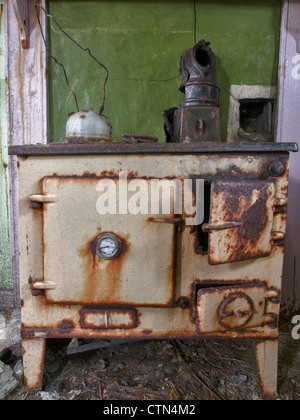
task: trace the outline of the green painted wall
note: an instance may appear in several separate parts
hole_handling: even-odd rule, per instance
[[[8,170],[7,130],[6,109],[5,72],[5,49],[4,26],[4,19],[3,6],[4,0],[0,0],[0,289],[8,290],[13,288],[12,277],[12,256],[10,238],[10,228],[9,221],[10,217],[9,212],[9,197]]]
[[[185,97],[178,90],[180,84],[179,69],[180,57],[184,50],[193,46],[196,40],[204,39],[211,42],[211,46],[217,57],[219,82],[221,87],[222,131],[226,139],[229,102],[230,84],[269,85],[277,85],[278,55],[280,30],[281,0],[254,1],[230,0],[209,1],[195,0],[103,0],[85,1],[49,0],[49,9],[64,29],[85,47],[89,46],[94,55],[109,68],[110,78],[107,87],[107,99],[105,113],[113,124],[115,140],[121,140],[122,133],[133,133],[155,135],[164,141],[163,121],[161,111],[180,104]],[[105,74],[88,56],[77,48],[51,23],[49,33],[52,54],[65,64],[71,84],[78,96],[80,109],[92,108],[98,110],[102,100],[102,85]],[[67,89],[61,69],[51,61],[50,72],[50,103],[51,141],[59,141],[63,140],[67,115],[76,109],[72,97]]]

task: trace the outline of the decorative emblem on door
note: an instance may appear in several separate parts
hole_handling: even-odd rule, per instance
[[[241,293],[233,293],[226,297],[225,297],[220,306],[218,314],[220,323],[225,327],[232,329],[241,328],[245,326],[251,319],[254,313],[254,304],[250,297],[245,294]]]
[[[96,243],[96,253],[102,258],[106,260],[111,260],[117,258],[121,254],[122,248],[122,242],[120,238],[113,233],[108,232],[110,233],[104,233],[99,236]]]

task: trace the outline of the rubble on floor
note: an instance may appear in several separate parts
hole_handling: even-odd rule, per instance
[[[0,313],[0,361],[9,350],[15,357],[22,357],[21,332],[20,334],[21,326],[21,309],[17,308],[8,316]]]
[[[0,313],[0,400],[4,399],[8,396],[18,387],[23,376],[23,370],[22,363],[20,359],[22,356],[22,350],[20,329],[21,327],[21,313],[20,309],[16,309],[8,316]],[[14,368],[7,365],[2,361],[7,359],[8,355],[16,359],[16,362]]]
[[[19,384],[18,380],[14,377],[13,372],[11,368],[0,361],[0,400],[2,400],[6,398]]]

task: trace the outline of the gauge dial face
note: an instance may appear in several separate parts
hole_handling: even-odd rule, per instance
[[[104,259],[111,259],[115,258],[120,254],[121,246],[121,240],[115,235],[111,233],[107,233],[99,237],[96,247],[97,254]]]

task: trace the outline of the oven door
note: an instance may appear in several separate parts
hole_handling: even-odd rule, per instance
[[[275,187],[273,183],[253,180],[249,181],[246,180],[241,182],[227,181],[216,181],[211,184],[211,193],[210,216],[209,223],[203,225],[203,231],[209,232],[208,253],[208,262],[211,264],[218,264],[252,259],[270,255],[272,247],[272,235]]]
[[[173,305],[174,295],[174,258],[176,225],[172,223],[152,223],[155,219],[148,214],[140,214],[138,206],[140,205],[138,197],[128,196],[128,210],[124,209],[124,202],[120,205],[119,200],[120,194],[126,194],[127,183],[123,185],[119,179],[105,179],[94,177],[63,177],[56,176],[43,178],[43,194],[41,199],[44,203],[43,207],[44,285],[53,285],[44,292],[48,303],[77,304],[126,305],[168,307]],[[170,205],[171,213],[167,215],[169,221],[174,217],[172,201]],[[112,238],[117,238],[118,253],[113,248]],[[149,181],[144,180],[144,199],[148,186],[150,191]],[[106,195],[110,186],[110,195]],[[106,181],[99,186],[99,181]],[[107,214],[102,210],[106,208]]]

